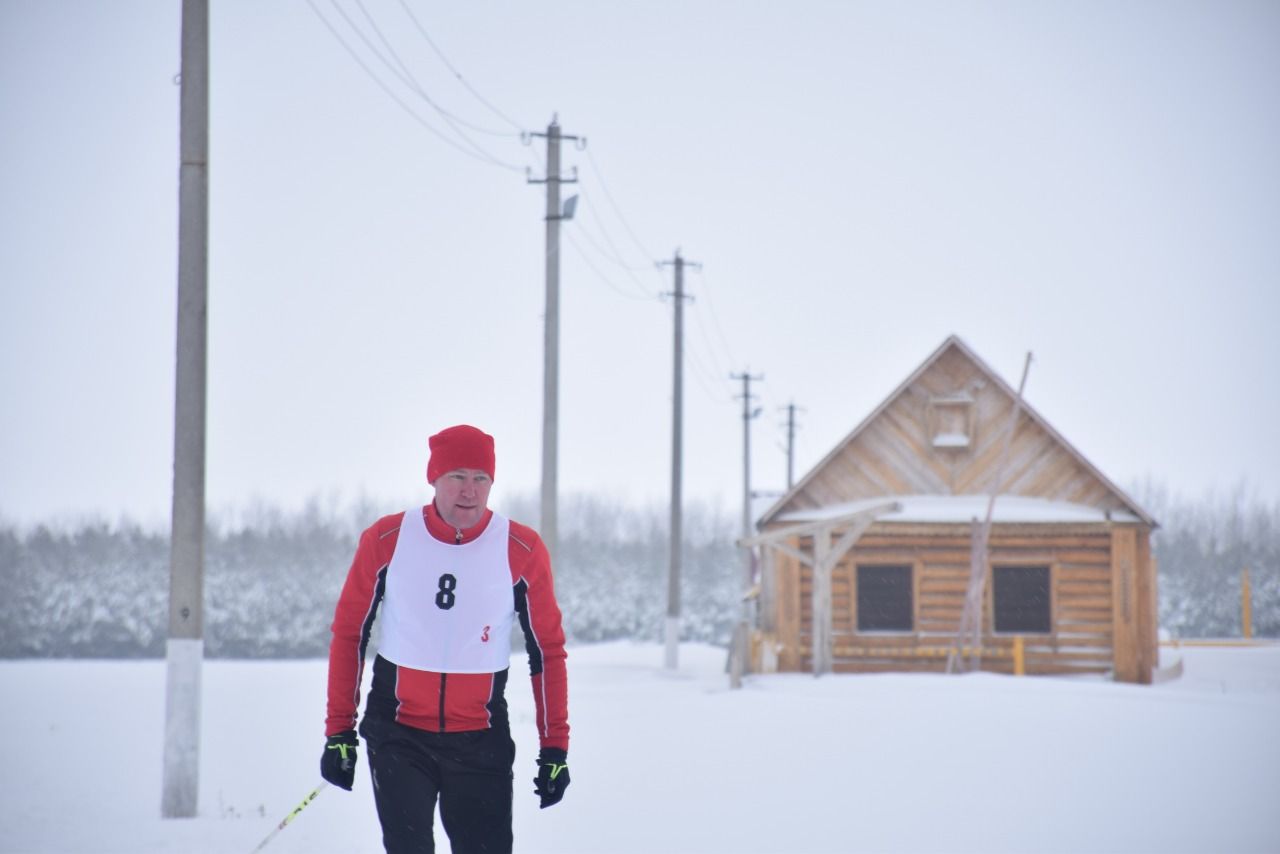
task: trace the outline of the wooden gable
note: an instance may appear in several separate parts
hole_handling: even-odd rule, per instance
[[[762,527],[781,514],[888,496],[986,494],[991,490],[1017,393],[953,334],[917,370],[761,518]],[[1026,496],[1081,505],[1104,511],[1128,511],[1153,528],[1154,521],[1052,428],[1024,399],[1005,464],[1002,494]]]

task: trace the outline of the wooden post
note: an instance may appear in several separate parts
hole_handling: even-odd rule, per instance
[[[797,672],[801,670],[801,652],[799,646],[801,615],[800,576],[802,563],[793,555],[799,551],[799,537],[787,539],[792,552],[769,550],[776,566],[780,561],[776,601],[778,619],[775,629],[782,648],[779,658],[779,670],[785,672]]]
[[[1154,561],[1151,552],[1150,529],[1140,528],[1134,534],[1135,547],[1134,560],[1134,587],[1136,667],[1136,683],[1141,684],[1151,684],[1159,664],[1158,639],[1158,607]]]
[[[813,646],[812,657],[814,677],[830,673],[832,669],[832,566],[828,559],[830,548],[830,529],[822,528],[814,532],[813,603],[812,610],[813,624],[812,628]]]
[[[1159,630],[1159,598],[1158,587],[1159,583],[1158,562],[1150,545],[1151,531],[1145,533],[1146,551],[1148,555],[1150,588],[1148,606],[1151,617],[1150,621],[1148,642],[1150,647],[1153,678],[1155,670],[1159,668],[1159,649],[1160,645]]]
[[[1112,528],[1111,542],[1112,625],[1113,629],[1113,673],[1116,681],[1132,683],[1140,682],[1139,665],[1140,641],[1137,616],[1137,586],[1135,582],[1137,549],[1136,532],[1132,527],[1118,526]]]
[[[780,552],[793,560],[794,572],[786,573],[798,583],[799,564],[809,565],[813,570],[812,598],[812,647],[813,671],[815,675],[831,672],[833,663],[832,600],[832,574],[834,567],[852,547],[878,516],[898,511],[902,508],[898,502],[884,501],[839,517],[805,522],[739,540],[738,545],[744,547],[763,546],[775,553]],[[812,558],[798,548],[800,537],[811,535],[815,538]],[[781,595],[785,607],[795,607],[795,635],[799,632],[798,601],[791,605],[786,595]],[[786,626],[789,621],[786,612],[780,607],[780,625]],[[838,530],[843,531],[834,546],[831,541],[832,533]],[[791,651],[784,642],[784,656],[789,662]],[[784,628],[783,638],[789,634]],[[798,664],[798,651],[794,654]],[[793,598],[798,600],[798,591]]]
[[[1024,637],[1021,635],[1016,635],[1013,641],[1013,652],[1014,676],[1025,676],[1025,654]]]
[[[1241,604],[1242,614],[1242,634],[1245,639],[1251,639],[1253,636],[1250,577],[1248,567],[1242,570]]]

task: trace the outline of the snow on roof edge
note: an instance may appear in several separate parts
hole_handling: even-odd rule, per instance
[[[775,516],[772,522],[798,522],[837,518],[886,501],[897,501],[902,509],[877,517],[878,522],[943,523],[968,523],[975,519],[985,519],[990,496],[978,494],[962,495],[915,495],[879,497],[806,510],[792,511]],[[1105,510],[1090,506],[1019,495],[1003,494],[997,496],[992,513],[992,523],[1100,523],[1104,522],[1137,523],[1144,520],[1127,510]]]

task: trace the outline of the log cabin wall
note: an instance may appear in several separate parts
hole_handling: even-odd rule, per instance
[[[1134,525],[996,525],[990,541],[990,567],[1045,567],[1049,575],[1048,632],[997,632],[993,630],[994,587],[989,568],[984,603],[983,670],[1008,673],[1013,671],[1013,637],[1022,634],[1027,674],[1113,673],[1120,681],[1149,682],[1154,660],[1143,651],[1155,646],[1141,642],[1154,623],[1149,590],[1142,587],[1138,567],[1149,532]],[[834,670],[838,672],[942,672],[958,630],[969,576],[970,536],[968,525],[887,524],[874,525],[832,573]],[[773,564],[777,575],[776,621],[780,671],[812,670],[812,570],[794,558],[780,553]],[[912,629],[891,631],[858,630],[858,566],[910,566]],[[800,550],[811,553],[811,537],[792,542]],[[1128,571],[1116,571],[1127,560]]]

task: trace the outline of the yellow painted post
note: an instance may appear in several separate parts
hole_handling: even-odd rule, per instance
[[[1014,676],[1025,676],[1025,659],[1024,640],[1023,636],[1019,635],[1014,637],[1013,644],[1014,672]]]
[[[1242,617],[1243,637],[1250,640],[1253,636],[1252,623],[1251,592],[1250,575],[1247,567],[1242,570],[1242,588],[1241,592],[1242,602]]]

